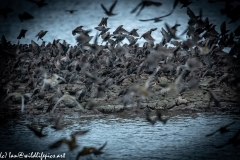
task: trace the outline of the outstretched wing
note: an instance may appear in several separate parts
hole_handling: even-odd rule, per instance
[[[106,12],[108,12],[108,11],[102,3],[101,5],[102,9]]]
[[[115,0],[115,1],[110,8],[110,12],[112,12],[117,2],[117,0]]]

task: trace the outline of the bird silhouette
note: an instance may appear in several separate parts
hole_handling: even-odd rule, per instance
[[[82,156],[93,154],[96,156],[102,154],[103,152],[102,151],[105,147],[107,144],[107,142],[105,142],[102,146],[98,148],[92,147],[83,147],[83,148],[78,154],[76,158],[76,160],[77,160]]]
[[[71,137],[71,139],[69,140],[65,138],[63,138],[50,145],[49,148],[52,149],[58,148],[63,144],[69,145],[68,146],[70,151],[71,151],[77,148],[78,146],[76,139],[76,135],[77,136],[83,135],[89,132],[89,130],[85,130],[83,131],[79,131],[75,132],[70,135]]]
[[[222,134],[228,131],[230,131],[226,128],[234,124],[236,122],[234,121],[224,126],[222,126],[218,129],[215,131],[211,133],[206,135],[206,137],[212,136],[213,135],[218,132],[220,132]]]
[[[240,145],[240,128],[235,135],[231,138],[228,140],[229,141],[222,145],[216,146],[215,144],[214,147],[220,149],[218,148],[222,148],[228,145],[232,145],[231,144],[235,147],[239,145]]]
[[[41,138],[47,136],[47,135],[42,133],[43,129],[48,125],[41,125],[41,129],[39,130],[36,128],[30,125],[27,125],[28,129],[34,133],[37,137]]]
[[[139,3],[131,12],[131,13],[135,13],[138,9],[140,7],[141,7],[136,16],[138,16],[145,7],[154,6],[161,6],[162,4],[163,3],[154,1],[146,0],[141,0],[143,1]]]
[[[78,10],[65,10],[65,11],[70,13],[71,14],[72,14]]]
[[[48,31],[44,31],[42,30],[35,36],[39,38],[37,40],[41,39],[42,41],[43,39],[41,38],[43,38]]]
[[[18,14],[18,16],[21,22],[24,22],[22,21],[27,20],[34,19],[34,18],[31,14],[27,12],[23,12],[22,14]]]
[[[111,6],[109,10],[105,9],[107,8],[102,4],[101,5],[102,9],[104,10],[106,15],[111,16],[118,15],[115,13],[113,13],[113,9],[114,9],[117,2],[117,0],[115,0],[115,1]]]
[[[138,20],[144,22],[149,21],[154,21],[155,23],[158,22],[162,21],[162,18],[167,17],[171,15],[175,9],[178,3],[178,0],[175,0],[173,4],[173,8],[172,8],[171,12],[165,15],[153,18],[147,19],[140,19]]]
[[[25,33],[28,31],[24,29],[23,28],[20,32],[18,37],[16,38],[18,39],[25,38]]]
[[[6,7],[2,9],[0,9],[0,13],[6,20],[7,18],[8,13],[13,12],[11,11],[15,11],[13,9]]]
[[[47,5],[49,3],[45,3],[45,0],[36,1],[34,0],[27,0],[36,4],[38,4],[36,5],[40,8]]]

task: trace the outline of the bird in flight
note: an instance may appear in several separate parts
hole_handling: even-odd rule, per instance
[[[72,14],[78,10],[65,10],[65,11],[70,13],[71,14]]]
[[[24,29],[23,28],[20,32],[18,37],[16,38],[18,39],[25,38],[25,33],[28,31]]]
[[[48,4],[48,3],[45,2],[45,0],[36,1],[34,0],[27,0],[34,3],[38,5],[39,9],[40,8]]]
[[[144,7],[148,6],[146,7],[154,5],[155,6],[160,6],[163,4],[160,2],[152,1],[148,0],[144,0],[138,4],[131,12],[131,13],[135,13],[138,9],[140,7],[141,7],[136,16],[138,16],[140,13],[144,8]]]
[[[107,10],[105,6],[102,4],[101,5],[102,9],[104,10],[106,15],[111,16],[117,15],[115,14],[117,13],[113,13],[113,10],[117,2],[117,0],[115,0],[115,1],[111,6],[109,10]]]
[[[15,10],[12,9],[7,7],[3,9],[0,9],[0,13],[6,20],[7,18],[7,14]]]

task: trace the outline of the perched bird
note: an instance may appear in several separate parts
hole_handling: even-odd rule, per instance
[[[0,15],[2,15],[6,20],[7,18],[8,13],[15,11],[14,10],[10,8],[6,7],[2,9],[0,9]]]
[[[47,126],[45,125],[41,125],[41,129],[39,130],[30,125],[27,125],[28,129],[32,131],[37,137],[41,138],[47,136],[47,135],[42,133],[43,129]]]
[[[104,10],[106,15],[111,16],[117,15],[114,13],[113,14],[113,10],[117,2],[117,0],[115,0],[115,1],[111,6],[109,10],[107,10],[105,6],[102,4],[101,5],[102,9]]]
[[[65,11],[70,13],[71,14],[72,14],[78,10],[65,10]]]
[[[76,160],[77,160],[82,156],[93,154],[96,156],[104,153],[102,151],[107,144],[107,142],[105,142],[100,148],[90,147],[83,147],[83,148],[78,154],[76,158]]]
[[[235,121],[232,122],[224,126],[221,126],[220,128],[215,131],[211,133],[206,135],[206,137],[212,136],[213,135],[218,132],[220,132],[222,134],[228,131],[230,131],[226,128],[228,127],[236,123],[235,122]]]
[[[107,28],[107,23],[108,17],[103,17],[101,21],[98,26],[106,26]]]
[[[64,144],[68,145],[70,151],[72,151],[78,147],[76,139],[76,136],[84,135],[89,132],[89,130],[85,130],[83,131],[79,131],[75,132],[70,135],[71,136],[71,140],[69,140],[65,138],[63,138],[50,145],[49,148],[52,149],[59,148],[62,144],[66,143]]]
[[[18,39],[25,38],[25,33],[28,31],[24,29],[23,28],[20,32],[18,37],[16,38]]]
[[[137,14],[136,16],[138,16],[142,10],[146,7],[153,6],[158,6],[158,7],[162,5],[162,4],[163,3],[154,1],[146,0],[141,0],[143,1],[139,3],[131,12],[131,13],[135,13],[138,9],[140,6],[140,9]]]
[[[45,2],[45,0],[36,1],[34,0],[27,0],[34,3],[40,8],[47,5],[48,3]]]
[[[21,22],[25,21],[23,20],[27,20],[34,19],[34,17],[30,14],[31,13],[25,12],[21,14],[18,14],[18,16]]]
[[[43,38],[48,31],[44,31],[42,30],[35,36],[39,38],[37,40],[41,39],[42,41],[43,39],[41,38]]]

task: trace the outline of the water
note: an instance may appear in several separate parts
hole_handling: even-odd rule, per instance
[[[75,159],[78,152],[85,146],[99,147],[107,141],[107,144],[103,151],[105,152],[99,157],[91,156],[92,159],[143,159],[149,160],[162,159],[237,159],[240,155],[240,146],[236,147],[230,145],[220,149],[216,149],[211,145],[219,145],[223,144],[236,133],[240,126],[240,117],[235,115],[219,115],[199,114],[193,118],[191,115],[182,115],[171,117],[167,124],[157,123],[153,126],[148,123],[144,118],[124,118],[114,115],[84,116],[77,118],[66,117],[64,122],[69,124],[66,128],[60,131],[54,131],[50,126],[44,129],[44,133],[48,134],[48,136],[40,139],[31,133],[24,125],[32,122],[28,121],[10,121],[4,125],[1,125],[1,133],[0,140],[1,142],[0,151],[16,153],[20,151],[26,154],[32,152],[41,152],[55,155],[65,153],[67,159]],[[49,151],[48,146],[54,142],[64,137],[70,138],[68,137],[73,131],[89,129],[91,130],[85,135],[77,137],[79,147],[73,151],[68,151],[67,146],[63,145],[59,148]],[[229,124],[232,120],[237,122],[228,128],[230,131],[224,134],[217,133],[209,138],[204,136],[214,131],[223,125]],[[90,156],[83,157],[80,159],[86,159]]]

